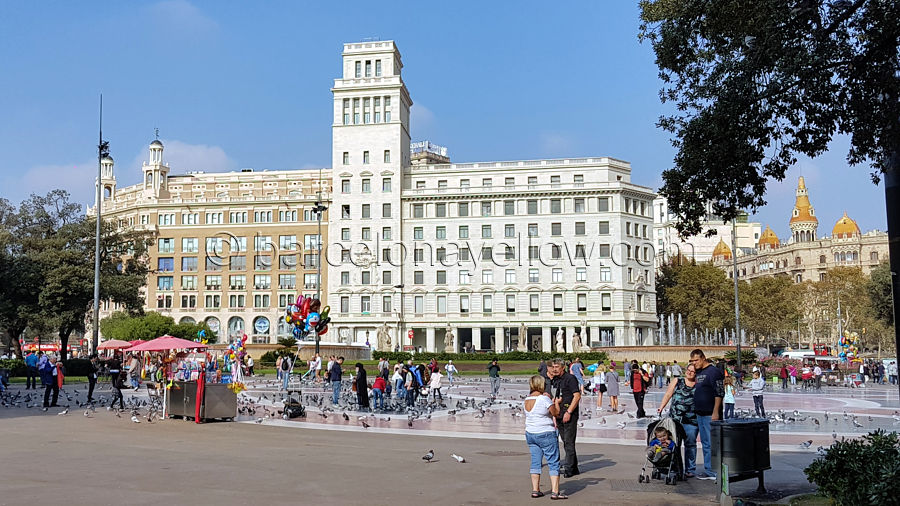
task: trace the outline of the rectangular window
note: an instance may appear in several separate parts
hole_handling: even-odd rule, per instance
[[[382,217],[385,218],[390,218],[391,216],[391,204],[389,203],[386,203],[382,204]]]
[[[415,227],[414,230],[414,240],[423,240],[424,236],[423,229],[423,227]]]
[[[221,271],[222,269],[223,259],[218,257],[211,257],[207,256],[205,260],[205,271]]]
[[[515,201],[510,200],[506,200],[505,202],[504,200],[504,215],[514,215],[515,213]]]
[[[550,210],[551,214],[558,214],[562,213],[562,203],[561,199],[551,199],[550,204]]]
[[[209,294],[205,296],[205,307],[212,309],[221,307],[221,297],[222,296],[218,295]]]
[[[585,222],[575,222],[575,235],[577,236],[581,236],[585,235]]]
[[[174,238],[164,238],[158,240],[158,245],[159,253],[174,253],[174,246],[175,242]]]
[[[516,251],[514,246],[510,245],[506,245],[505,248],[504,254],[504,258],[507,260],[514,260],[516,256]]]
[[[490,202],[482,202],[481,205],[481,216],[483,217],[487,217],[491,216],[492,212],[492,203]]]
[[[263,289],[267,290],[271,288],[271,275],[265,274],[267,275],[262,275],[256,274],[258,275],[254,275],[254,288],[258,290],[262,290]]]
[[[415,184],[416,189],[425,189],[425,181],[423,180],[418,180],[420,181],[416,181]]]
[[[292,251],[297,249],[298,244],[296,235],[280,235],[279,238],[279,246],[281,250]]]
[[[392,300],[391,296],[383,296],[382,299],[382,310],[384,313],[388,313],[392,312]]]
[[[513,187],[515,184],[515,178],[513,177],[506,177],[504,181],[504,185],[507,187]]]
[[[573,181],[575,189],[576,188],[580,188],[584,186],[584,176],[580,174],[577,174],[573,176]]]
[[[363,314],[371,314],[371,296],[361,296],[360,301],[360,309]]]
[[[437,226],[435,230],[435,238],[441,240],[446,239],[446,227],[444,226]]]
[[[414,314],[420,314],[424,313],[424,296],[414,296]]]
[[[361,274],[361,284],[363,285],[367,285],[371,284],[371,272],[369,271],[362,271]]]
[[[446,314],[447,310],[447,297],[444,295],[440,295],[436,297],[436,309],[438,314]]]
[[[587,280],[587,276],[586,267],[577,267],[576,270],[576,281],[579,282],[586,282]]]
[[[538,182],[538,180],[537,176],[530,176],[527,178],[528,188],[530,190],[535,189]]]
[[[182,257],[182,263],[181,270],[185,272],[196,272],[198,269],[198,257]]]
[[[552,282],[557,283],[562,282],[563,278],[563,272],[561,268],[553,268],[552,271]]]
[[[341,313],[349,313],[350,307],[349,301],[349,297],[347,296],[342,296],[340,299],[340,309]]]
[[[587,312],[587,294],[583,293],[578,293],[576,296],[577,310],[580,312]]]
[[[390,150],[384,150],[383,155],[383,162],[386,163],[390,163],[391,161],[391,154]]]
[[[382,179],[382,192],[389,193],[392,191],[392,184],[391,179],[390,177],[386,177]]]
[[[362,62],[360,61],[356,61],[355,64],[355,77],[358,78],[362,77]]]
[[[247,237],[239,237],[233,236],[228,239],[231,253],[242,252],[247,252]]]
[[[488,294],[484,294],[482,297],[482,310],[484,314],[488,314],[492,313],[493,305],[492,295]]]
[[[539,237],[538,236],[538,224],[536,223],[532,223],[528,224],[528,237],[533,238]]]
[[[540,246],[534,245],[532,245],[528,247],[528,259],[531,260],[538,260],[540,257]]]
[[[492,247],[482,247],[481,252],[481,258],[483,261],[488,260],[492,260]]]
[[[563,294],[553,294],[553,308],[554,312],[563,312]]]
[[[611,311],[612,307],[611,298],[611,293],[601,293],[601,311]]]
[[[562,258],[562,252],[561,247],[557,244],[552,244],[551,247],[551,259],[556,260],[558,260]]]
[[[198,253],[198,238],[182,238],[182,253]]]
[[[462,285],[466,285],[470,284],[470,275],[468,270],[460,270],[459,273],[459,284]]]
[[[464,190],[466,190],[470,188],[470,180],[468,179],[461,179],[460,182],[460,188]]]
[[[319,285],[318,282],[319,276],[315,273],[305,273],[304,276],[304,289],[317,289]]]
[[[414,271],[414,280],[413,284],[420,285],[424,284],[424,271]]]
[[[366,241],[372,240],[371,239],[371,229],[368,227],[363,227],[361,230],[361,240]]]
[[[469,295],[459,295],[459,303],[460,313],[465,314],[470,313],[469,299]]]
[[[229,275],[229,288],[232,290],[242,290],[246,288],[246,275]]]
[[[515,225],[513,224],[506,224],[504,227],[504,237],[509,238],[514,238],[515,236]]]
[[[246,255],[233,255],[229,257],[229,268],[232,270],[246,270]],[[208,265],[209,267],[209,259],[207,259],[207,270],[209,270]]]
[[[530,215],[534,215],[538,214],[538,201],[536,200],[528,200],[527,203],[527,213]]]
[[[194,274],[189,276],[181,276],[181,288],[184,290],[197,290],[197,282],[198,278]]]
[[[159,221],[159,225],[175,225],[175,213],[170,213],[168,214],[159,214],[158,217]]]
[[[371,193],[371,179],[367,178],[363,178],[365,179],[362,179],[362,192],[365,193]]]
[[[610,245],[608,244],[599,244],[598,247],[598,254],[599,258],[610,258]]]
[[[340,275],[340,283],[342,286],[349,285],[350,283],[350,273],[346,271],[342,271]]]
[[[371,122],[370,103],[370,98],[363,98],[363,120],[364,124],[368,124]],[[368,162],[363,162],[366,163]]]
[[[392,231],[391,227],[383,227],[382,232],[382,239],[388,241],[392,240]]]
[[[643,295],[639,294],[637,295],[636,296],[636,311],[641,312],[643,311]]]
[[[424,216],[424,205],[422,204],[413,204],[413,217],[416,218],[423,218]]]
[[[607,197],[602,197],[598,198],[598,211],[601,212],[608,212],[609,210],[609,198]]]
[[[223,213],[219,212],[207,212],[206,215],[206,224],[223,224]]]
[[[350,229],[348,228],[342,228],[341,231],[341,240],[344,241],[349,241],[351,237],[350,234]]]
[[[241,308],[245,307],[245,295],[241,294],[233,294],[229,296],[229,307],[234,308]]]
[[[342,157],[343,166],[344,165],[349,165],[350,163],[350,153],[348,152],[343,152]]]
[[[469,248],[460,248],[459,253],[459,259],[462,263],[462,261],[468,262],[470,260],[471,256]]]
[[[375,60],[375,76],[379,78],[382,74],[382,64],[381,60]],[[374,100],[378,101],[378,97]]]
[[[355,124],[359,124],[360,122],[360,112],[359,114],[360,101],[358,98],[354,98],[353,101],[353,123]]]
[[[491,225],[482,225],[482,230],[481,237],[484,238],[491,238],[492,234],[492,232]]]
[[[390,262],[391,256],[391,252],[390,248],[383,248],[382,251],[382,261],[385,262]]]
[[[509,314],[516,312],[516,297],[512,294],[508,294],[506,297],[506,312]]]
[[[583,198],[575,198],[574,201],[574,212],[577,213],[584,213],[585,211],[585,199]]]
[[[382,284],[387,285],[392,285],[392,271],[388,270],[382,272]]]
[[[437,185],[439,194],[440,193],[444,193],[447,188],[447,180],[438,180]]]
[[[540,279],[539,273],[539,269],[537,268],[530,268],[529,271],[529,282],[532,283],[539,283]]]
[[[222,275],[205,275],[205,285],[206,289],[211,290],[217,290],[221,289],[222,281]]]
[[[609,235],[610,232],[609,223],[608,221],[600,221],[599,224],[598,234],[601,235]]]
[[[558,223],[552,223],[551,226],[551,235],[555,237],[560,236],[562,235],[561,228],[561,223],[556,222]]]
[[[447,272],[443,270],[440,270],[436,271],[436,284],[440,285],[444,285],[447,284]]]
[[[482,181],[482,186],[485,187],[491,187],[492,185],[492,179],[490,178],[483,178]]]
[[[505,271],[505,284],[511,285],[516,283],[516,271],[513,269],[508,269],[506,270]]]
[[[554,175],[552,176],[551,177],[551,188],[558,188],[560,187],[561,177],[558,175]]]
[[[611,276],[611,268],[609,267],[601,267],[600,270],[600,281],[603,282],[610,282],[612,281]]]
[[[296,274],[279,274],[279,288],[281,289],[292,290],[296,288]]]
[[[482,271],[482,283],[485,284],[493,284],[493,271],[490,269],[486,269]]]
[[[366,219],[371,218],[371,205],[369,204],[362,204],[361,213],[361,218]]]
[[[351,210],[350,205],[341,205],[341,218],[344,219],[350,219],[351,217]]]
[[[272,211],[254,211],[254,223],[268,223],[272,222],[273,215]]]
[[[531,313],[538,313],[540,310],[540,296],[537,294],[529,294],[529,309]]]
[[[458,234],[460,239],[468,239],[469,237],[469,233],[468,226],[462,225],[458,227]]]
[[[458,206],[458,216],[461,217],[465,217],[469,216],[469,204],[467,203],[459,203]]]
[[[444,203],[437,203],[439,204],[435,204],[435,216],[438,217],[446,217],[447,213],[446,212],[446,204]]]
[[[363,154],[363,164],[369,164],[370,162],[369,151],[364,151]]]

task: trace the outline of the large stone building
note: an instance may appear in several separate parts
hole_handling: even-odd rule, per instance
[[[860,267],[867,274],[882,262],[888,260],[888,239],[886,233],[879,231],[861,232],[856,222],[845,214],[833,225],[831,236],[818,237],[818,219],[812,206],[804,179],[800,177],[798,184],[795,204],[789,223],[791,234],[787,241],[782,242],[773,230],[767,226],[760,237],[755,248],[751,251],[739,250],[737,256],[738,278],[750,280],[763,276],[786,275],[798,283],[807,280],[823,280],[827,269],[840,266]],[[713,262],[732,276],[731,247],[723,242],[719,244],[713,257]]]
[[[272,342],[291,333],[281,317],[283,308],[300,293],[313,295],[317,293],[318,229],[315,208],[317,199],[330,198],[330,173],[306,170],[256,172],[247,168],[239,172],[212,173],[194,172],[182,175],[169,175],[170,168],[163,159],[164,147],[158,139],[149,145],[149,161],[142,165],[143,183],[121,189],[117,188],[112,157],[104,159],[101,165],[103,195],[102,216],[122,227],[149,231],[156,241],[149,251],[151,272],[146,288],[146,308],[172,316],[177,321],[206,321],[222,341],[232,340],[246,333],[254,343]],[[102,305],[101,319],[119,308],[107,302]]]
[[[429,350],[573,350],[578,334],[583,347],[650,344],[656,324],[653,266],[653,191],[631,182],[631,164],[607,157],[461,163],[451,163],[446,149],[426,142],[410,144],[409,110],[413,103],[402,79],[400,53],[392,40],[344,44],[342,74],[333,84],[333,168],[320,171],[278,171],[169,175],[161,143],[153,141],[142,184],[116,190],[111,159],[100,183],[106,190],[103,215],[123,226],[149,229],[158,241],[150,256],[154,270],[147,287],[147,305],[180,319],[207,320],[233,337],[245,331],[257,342],[271,342],[288,332],[278,315],[297,292],[314,293],[317,255],[315,206],[319,196],[329,211],[325,216],[322,300],[331,307],[332,322],[323,340],[389,346]]]
[[[411,161],[409,113],[412,101],[401,75],[401,56],[393,41],[344,44],[342,74],[333,87],[333,194],[328,247],[328,285],[334,330],[343,341],[372,342],[383,324],[391,337],[391,345],[431,350],[462,350],[557,349],[557,331],[564,331],[558,347],[572,350],[572,337],[577,333],[586,347],[650,343],[656,320],[652,267],[652,190],[630,183],[630,164],[610,158],[578,158],[450,164],[445,149],[420,144]]]

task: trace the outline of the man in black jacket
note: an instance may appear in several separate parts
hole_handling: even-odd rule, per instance
[[[551,361],[548,371],[550,375],[549,390],[551,397],[561,399],[560,410],[557,425],[565,452],[565,458],[562,472],[564,477],[568,478],[580,474],[575,445],[579,412],[579,404],[581,396],[581,387],[575,377],[566,371],[564,359],[555,358]]]

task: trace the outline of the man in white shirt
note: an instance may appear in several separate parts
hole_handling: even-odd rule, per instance
[[[816,388],[819,389],[821,388],[821,380],[823,373],[822,369],[821,368],[817,363],[814,368],[813,373],[816,379]]]

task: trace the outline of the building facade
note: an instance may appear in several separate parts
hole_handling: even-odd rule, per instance
[[[569,350],[581,346],[633,345],[651,341],[656,324],[652,265],[653,191],[630,182],[630,164],[610,158],[580,158],[450,164],[446,149],[421,142],[410,149],[409,109],[413,103],[402,79],[400,53],[392,41],[344,44],[342,77],[334,81],[332,208],[327,247],[329,303],[332,307],[332,330],[340,341],[377,345],[391,349],[451,350]],[[380,334],[389,336],[390,344],[376,337]]]
[[[715,250],[720,242],[731,245],[733,228],[731,223],[726,223],[712,211],[712,206],[708,204],[702,233],[688,238],[681,238],[676,228],[677,220],[674,214],[669,211],[667,199],[659,195],[653,202],[654,236],[657,268],[680,255],[698,262],[706,262],[711,261]],[[761,234],[761,223],[748,221],[746,215],[738,217],[735,228],[737,237],[737,248],[748,251],[755,248]]]
[[[314,210],[317,200],[330,198],[330,174],[313,170],[274,171],[256,172],[248,168],[238,172],[210,173],[194,172],[183,175],[169,175],[170,167],[164,162],[162,141],[154,140],[149,147],[149,160],[142,165],[143,183],[117,190],[112,157],[101,162],[101,184],[103,191],[102,217],[120,227],[148,231],[155,241],[148,254],[151,271],[145,290],[147,309],[170,315],[177,322],[206,322],[222,342],[232,341],[246,333],[253,343],[273,342],[292,333],[281,317],[284,307],[300,293],[315,295],[318,289],[325,293],[325,287],[318,287],[318,217]],[[101,319],[119,308],[105,301],[101,308]]]
[[[737,253],[738,278],[750,280],[764,276],[785,275],[799,283],[807,280],[816,281],[824,279],[828,269],[841,266],[860,267],[867,275],[882,262],[889,260],[887,233],[875,230],[863,234],[856,222],[845,213],[833,226],[831,236],[818,237],[818,221],[802,176],[798,182],[795,205],[789,223],[791,234],[787,241],[782,242],[768,225],[753,250]],[[728,273],[729,277],[733,276],[730,247],[722,244],[713,257],[713,262]]]

